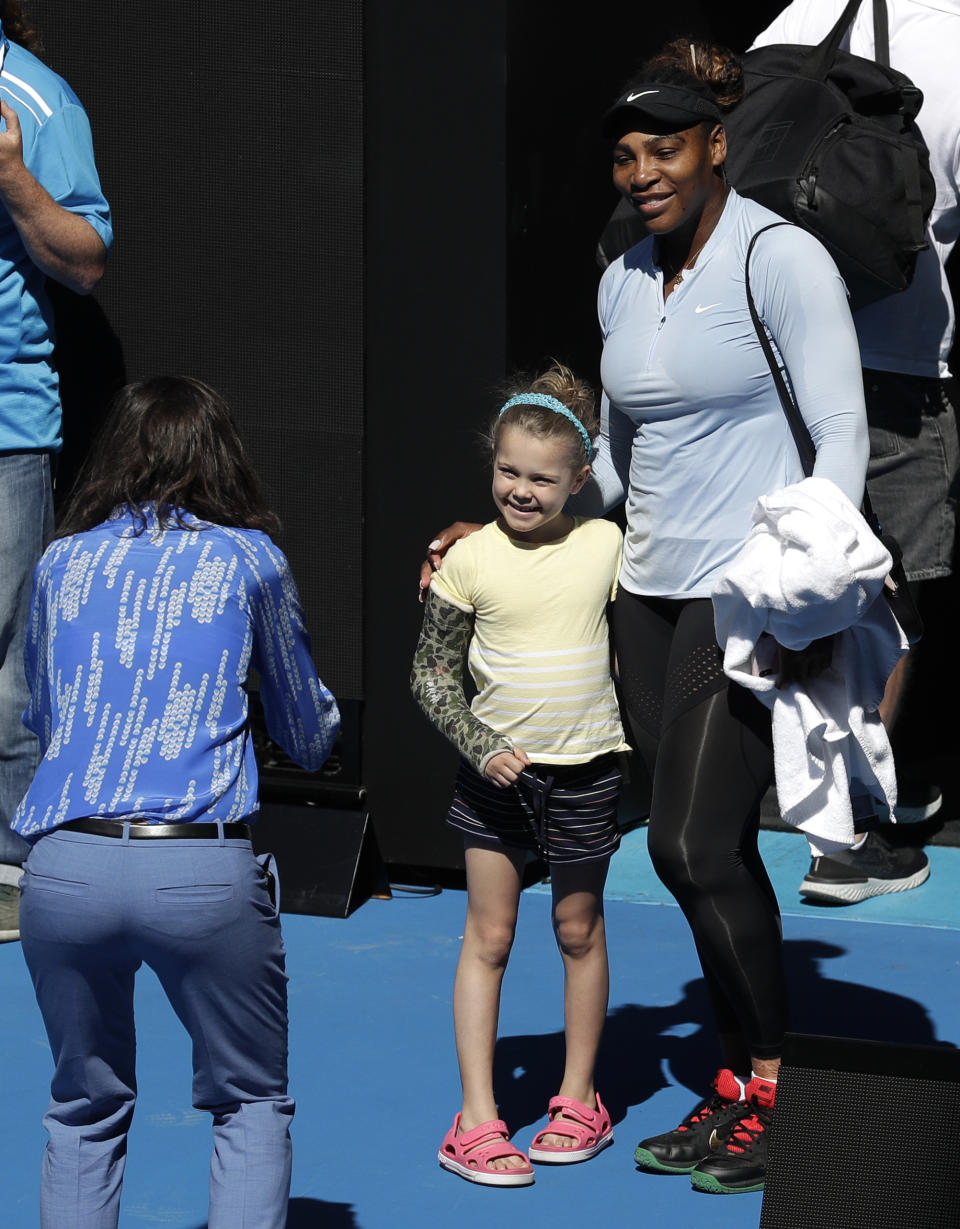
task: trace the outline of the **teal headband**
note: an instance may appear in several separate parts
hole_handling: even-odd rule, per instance
[[[582,438],[586,452],[587,460],[592,461],[594,452],[593,444],[587,431],[583,424],[570,409],[557,399],[547,394],[530,393],[516,395],[507,400],[499,412],[500,417],[509,409],[518,405],[534,405],[546,408],[564,417],[574,425]]]

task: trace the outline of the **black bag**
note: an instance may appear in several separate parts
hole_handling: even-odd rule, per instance
[[[926,224],[936,196],[928,152],[913,122],[922,102],[922,93],[905,75],[890,68],[885,0],[874,0],[875,62],[838,49],[860,6],[860,0],[850,0],[834,27],[818,46],[772,45],[747,52],[743,58],[746,95],[724,120],[728,135],[727,177],[736,190],[813,233],[831,253],[847,285],[853,309],[908,287],[913,276],[918,253],[927,247]]]
[[[770,338],[757,310],[751,291],[749,275],[750,256],[760,235],[785,223],[772,223],[756,232],[751,239],[746,256],[744,273],[747,302],[757,336],[766,358],[786,417],[799,453],[804,474],[808,476],[812,474],[816,455],[814,445],[789,388],[781,365],[773,349]],[[870,528],[891,555],[892,566],[885,580],[884,595],[909,644],[916,644],[923,635],[923,623],[909,586],[902,561],[902,552],[896,539],[884,532],[872,507],[868,492],[865,487],[862,508],[862,513]]]

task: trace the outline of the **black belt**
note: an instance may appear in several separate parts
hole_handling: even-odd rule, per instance
[[[210,822],[159,824],[129,821],[129,839],[183,838],[204,839],[217,839],[222,831],[224,838],[251,839],[251,828],[249,824],[237,822],[219,824]],[[108,820],[90,817],[73,820],[62,824],[62,828],[96,835],[120,838],[123,834],[125,820]]]

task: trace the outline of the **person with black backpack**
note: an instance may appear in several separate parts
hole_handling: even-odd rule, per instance
[[[844,0],[794,0],[759,36],[745,58],[748,80],[766,86],[779,60],[785,64],[834,33],[842,34],[833,74],[846,80],[865,75],[864,60],[876,61],[890,77],[901,77],[923,97],[915,121],[925,145],[935,192],[926,232],[927,247],[919,252],[907,287],[854,306],[871,443],[867,489],[882,525],[899,542],[908,579],[915,585],[950,574],[955,528],[955,492],[960,455],[955,409],[960,404],[948,362],[954,336],[954,309],[944,267],[960,231],[960,110],[956,105],[956,75],[960,54],[960,0],[876,0],[858,4]],[[842,903],[916,886],[918,850],[889,844],[878,832],[860,833],[861,846],[830,858],[815,858],[799,890],[810,899]],[[941,807],[939,788],[898,771],[898,821],[925,820]],[[910,657],[903,659],[889,681],[880,715],[892,733],[909,670]],[[931,641],[923,652],[936,657]]]
[[[749,309],[746,273],[758,311],[787,369],[801,419],[815,446],[814,478],[828,481],[856,508],[861,499],[869,449],[857,343],[843,281],[824,245],[800,227],[781,225],[772,211],[742,196],[726,182],[727,124],[744,93],[740,62],[726,49],[678,38],[640,67],[603,120],[611,142],[614,184],[649,233],[606,269],[599,288],[604,414],[593,475],[577,498],[577,511],[600,513],[626,500],[627,528],[614,627],[621,690],[632,738],[653,780],[648,847],[655,868],[691,926],[725,1059],[711,1093],[676,1128],[640,1141],[634,1159],[647,1172],[689,1175],[692,1185],[711,1194],[761,1190],[788,1009],[778,905],[758,848],[760,806],[774,772],[769,713],[750,691],[727,678],[715,626],[712,593],[749,536],[758,499],[803,480],[804,470]],[[831,646],[815,642],[797,654],[779,651],[778,685],[785,689],[826,669]]]

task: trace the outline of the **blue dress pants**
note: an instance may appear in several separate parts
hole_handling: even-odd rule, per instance
[[[287,997],[280,921],[267,889],[264,871],[247,841],[235,839],[130,839],[127,823],[121,839],[58,829],[40,839],[30,853],[22,886],[21,915],[22,944],[55,1061],[50,1105],[43,1121],[49,1135],[42,1168],[41,1215],[42,1229],[117,1229],[127,1138],[136,1098],[133,998],[135,973],[143,962],[152,967],[193,1043],[193,1104],[213,1117],[209,1229],[284,1229],[289,1192],[293,1101],[287,1095]]]

